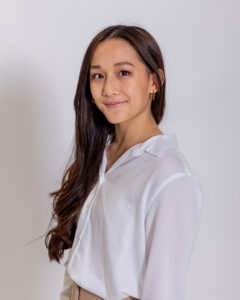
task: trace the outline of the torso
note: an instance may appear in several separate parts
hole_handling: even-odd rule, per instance
[[[105,174],[118,159],[124,152],[125,151],[120,152],[120,151],[117,152],[111,144],[107,147],[106,151],[107,163],[105,171]],[[85,288],[80,287],[80,291],[79,298],[78,300],[104,300],[104,299],[84,289]],[[129,297],[122,299],[123,300],[140,300],[140,299],[129,296]],[[163,134],[162,131],[161,134]]]

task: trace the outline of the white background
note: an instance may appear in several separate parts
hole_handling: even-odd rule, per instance
[[[239,181],[240,175],[240,123],[239,119],[240,45],[239,1],[206,0],[130,1],[50,1],[23,1],[1,0],[0,15],[1,43],[0,48],[0,136],[1,200],[0,233],[1,238],[0,273],[1,299],[38,300],[58,300],[63,280],[63,266],[49,261],[43,238],[35,239],[45,233],[50,219],[52,198],[47,195],[59,187],[64,168],[71,152],[74,133],[74,121],[73,100],[83,55],[91,39],[106,26],[120,23],[142,26],[155,37],[163,53],[166,71],[166,115],[159,127],[168,132],[175,132],[182,152],[198,175],[205,192],[204,213],[189,271],[186,300],[231,300],[240,299],[239,279],[240,275],[240,223],[239,219],[240,203]]]

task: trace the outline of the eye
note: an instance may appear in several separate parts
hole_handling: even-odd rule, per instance
[[[94,79],[101,79],[96,77],[98,75],[103,76],[99,73],[95,73],[91,75],[91,78]],[[127,73],[128,76],[131,72],[130,72],[126,70],[122,70],[118,73],[124,72],[122,73]]]
[[[121,70],[120,73],[123,72],[127,72],[129,76],[130,72],[126,70]]]
[[[98,75],[102,75],[100,73],[96,73],[92,75],[91,78],[94,79],[99,79],[94,76]]]

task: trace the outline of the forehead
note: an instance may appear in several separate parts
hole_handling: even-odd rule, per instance
[[[137,64],[141,63],[141,60],[136,50],[132,47],[130,43],[123,39],[117,38],[113,38],[115,39],[106,40],[102,42],[97,46],[95,50],[91,61],[91,65],[95,65],[95,64],[103,66],[104,65],[112,65],[117,62],[120,61],[131,61],[134,65]]]

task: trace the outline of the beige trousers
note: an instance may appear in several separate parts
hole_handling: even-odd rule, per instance
[[[73,285],[71,292],[70,299],[71,300],[104,300],[104,299],[80,287],[74,282]],[[125,300],[139,300],[139,299],[129,296],[129,297],[122,299]]]

